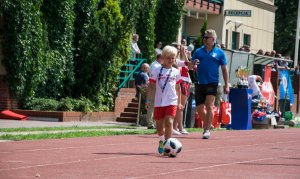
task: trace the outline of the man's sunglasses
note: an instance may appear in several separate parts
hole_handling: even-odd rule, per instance
[[[207,39],[211,38],[213,37],[203,36],[202,39],[208,40]]]

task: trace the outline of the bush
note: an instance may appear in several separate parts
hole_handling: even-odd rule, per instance
[[[29,110],[46,111],[75,111],[86,112],[90,112],[94,111],[95,108],[93,104],[89,99],[82,97],[78,99],[66,98],[64,98],[59,101],[55,100],[56,99],[40,98],[34,98],[28,99],[24,108]]]
[[[74,108],[75,100],[71,98],[67,97],[68,98],[62,98],[60,101],[58,109],[60,111],[74,111]]]
[[[40,98],[32,98],[27,101],[24,107],[25,109],[41,111],[57,111],[58,109],[59,103],[58,101],[54,99]]]

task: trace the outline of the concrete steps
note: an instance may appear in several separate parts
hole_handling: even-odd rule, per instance
[[[120,117],[117,117],[116,121],[119,122],[123,122],[136,123],[138,115],[138,100],[134,98],[133,98],[131,102],[129,104],[128,102],[128,107],[127,107],[123,110],[125,111],[120,114]]]

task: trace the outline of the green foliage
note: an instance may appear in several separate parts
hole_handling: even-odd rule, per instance
[[[288,0],[290,1],[275,0],[275,6],[279,7],[276,11],[275,18],[275,23],[274,44],[274,49],[278,52],[284,55],[287,55],[294,56],[295,48],[295,43],[297,22],[297,18],[298,0]],[[300,55],[300,50],[299,53]]]
[[[46,38],[48,43],[46,50],[50,50],[47,55],[47,59],[48,63],[47,73],[51,76],[60,76],[60,79],[53,82],[53,78],[47,78],[46,83],[46,94],[51,97],[58,98],[67,95],[68,97],[71,93],[71,89],[74,82],[73,61],[73,54],[72,47],[73,49],[74,21],[74,6],[75,0],[44,0],[43,5],[41,8],[45,22],[45,27],[47,32],[47,36]],[[54,65],[53,68],[48,65]],[[60,75],[56,75],[57,72]]]
[[[197,39],[197,44],[195,46],[194,50],[195,50],[203,45],[202,36],[206,35],[205,34],[206,29],[207,31],[208,21],[206,20],[205,19],[202,27],[200,30],[200,34]]]
[[[142,7],[140,11],[138,22],[136,25],[136,30],[139,35],[139,47],[142,53],[143,53],[143,57],[149,60],[149,64],[154,58],[154,47],[153,49],[155,38],[154,30],[155,26],[155,12],[157,1],[158,0],[143,0],[142,3]]]
[[[101,108],[101,106],[107,106],[112,109],[113,105],[113,91],[116,87],[117,78],[120,66],[118,61],[116,61],[115,54],[121,40],[119,35],[122,30],[122,25],[123,17],[121,13],[120,8],[117,2],[113,0],[107,0],[103,8],[95,12],[95,15],[87,30],[87,36],[82,41],[80,45],[81,50],[82,62],[79,66],[81,67],[78,71],[78,75],[79,79],[77,80],[78,84],[79,94],[86,97],[95,103],[97,109]]]
[[[4,16],[5,26],[3,47],[4,53],[4,64],[8,73],[7,78],[12,92],[15,97],[21,100],[27,97],[31,97],[36,95],[36,91],[38,87],[44,80],[46,75],[44,71],[44,64],[43,49],[44,47],[42,38],[43,34],[40,10],[42,0],[29,0],[25,1],[13,0],[2,0],[1,3],[0,14]]]
[[[180,27],[181,21],[181,17],[183,12],[183,8],[185,0],[158,0],[157,7],[155,23],[155,30],[156,40],[160,41],[164,44],[170,44],[173,42],[177,40],[178,32],[178,28]]]
[[[126,63],[129,58],[130,47],[130,43],[132,36],[132,31],[136,23],[140,7],[140,0],[119,0],[119,3],[123,17],[122,25],[121,25],[123,30],[119,32],[121,33],[119,35],[121,39],[121,40],[118,47],[114,57],[117,67],[119,67]],[[119,73],[118,71],[117,76]]]
[[[74,99],[67,97],[68,98],[63,98],[59,101],[55,100],[56,99],[44,98],[31,98],[26,101],[26,105],[24,107],[25,109],[43,111],[74,111],[89,112],[94,111],[94,106],[92,102],[89,99],[82,97],[78,99]]]
[[[95,10],[96,5],[95,0],[76,0],[76,2],[74,6],[75,17],[74,26],[74,49],[73,53],[74,59],[74,64],[75,80],[78,79],[78,69],[81,69],[80,64],[82,64],[82,58],[80,55],[80,42],[86,35],[87,37],[87,28],[89,23],[91,22],[92,16]],[[76,86],[73,90],[73,95],[77,96],[77,88]]]
[[[54,99],[38,98],[33,98],[29,100],[28,99],[25,106],[23,107],[26,109],[41,111],[57,111],[58,109],[59,103],[58,101]]]

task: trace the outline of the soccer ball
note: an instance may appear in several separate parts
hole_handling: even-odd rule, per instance
[[[182,148],[182,144],[181,143],[178,139],[174,138],[170,138],[164,142],[164,150],[165,154],[166,154],[170,157],[176,157],[177,154],[181,152]]]

